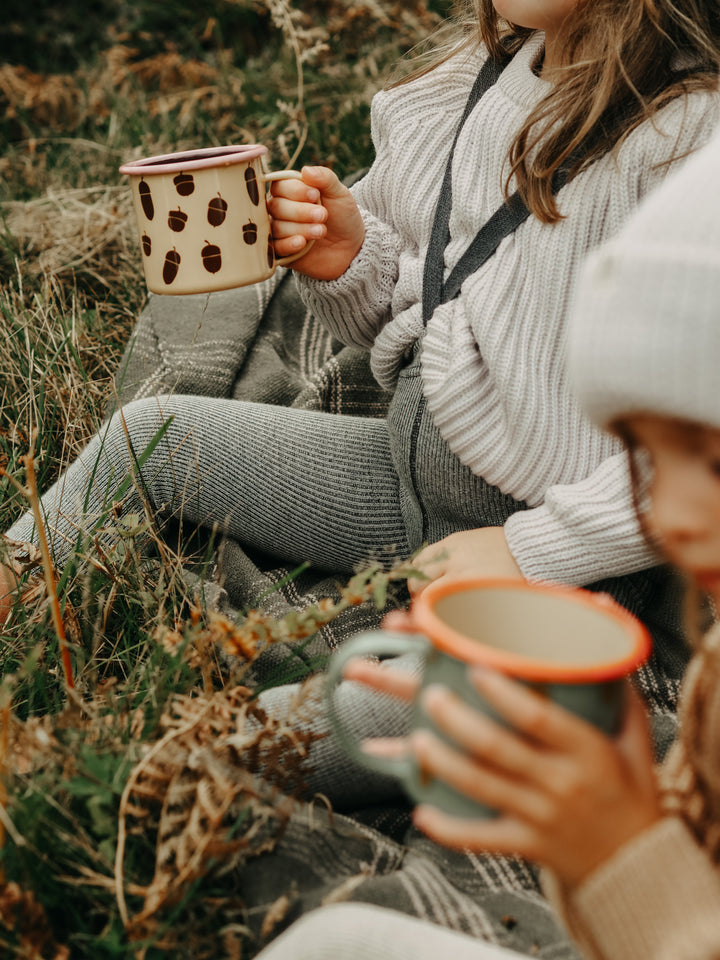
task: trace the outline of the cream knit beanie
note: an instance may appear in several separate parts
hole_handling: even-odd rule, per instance
[[[687,419],[720,428],[720,135],[715,135],[710,143],[668,175],[667,180],[647,198],[621,232],[589,257],[581,279],[569,331],[569,371],[573,388],[588,417],[602,427],[628,414],[649,413]]]

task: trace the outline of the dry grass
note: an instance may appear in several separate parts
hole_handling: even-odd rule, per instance
[[[99,960],[249,956],[241,913],[222,877],[236,863],[273,845],[289,812],[283,797],[298,786],[306,741],[297,733],[303,702],[280,724],[258,712],[242,672],[269,642],[301,641],[352,602],[383,602],[388,579],[404,579],[409,571],[368,571],[349,584],[338,606],[328,601],[278,623],[255,610],[239,625],[200,608],[181,577],[183,559],[159,542],[162,564],[149,586],[139,563],[137,536],[153,536],[151,517],[114,517],[119,548],[113,558],[82,550],[59,572],[60,614],[71,652],[75,691],[63,681],[58,635],[50,616],[53,580],[33,579],[37,556],[17,555],[18,571],[31,587],[31,604],[18,606],[0,630],[0,955],[15,960]],[[211,13],[176,34],[155,35],[142,25],[163,11],[138,5],[138,23],[121,4],[116,24],[102,24],[106,43],[70,70],[9,62],[0,67],[0,364],[0,469],[13,480],[0,478],[0,530],[7,529],[28,501],[17,489],[29,481],[22,459],[30,452],[41,491],[76,456],[103,418],[118,359],[145,296],[129,193],[116,171],[122,161],[152,153],[227,142],[264,142],[274,167],[306,162],[330,163],[342,175],[369,162],[368,104],[395,59],[428,34],[439,18],[421,3],[380,0],[216,0]],[[276,766],[249,763],[273,744]],[[268,933],[282,913],[282,890],[276,911],[266,919]],[[30,21],[8,28],[33,39]],[[188,752],[203,760],[188,772]]]
[[[79,269],[101,289],[111,290],[114,285],[127,279],[139,266],[136,237],[133,232],[131,199],[125,185],[99,185],[94,187],[57,190],[49,188],[43,196],[27,202],[7,202],[3,207],[6,228],[21,247],[27,265],[26,272],[32,278],[50,278],[60,281],[71,280]]]

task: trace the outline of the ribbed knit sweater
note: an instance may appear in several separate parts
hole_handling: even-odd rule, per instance
[[[618,442],[590,424],[569,390],[565,367],[565,327],[580,264],[588,251],[617,232],[647,192],[665,177],[671,158],[684,156],[707,141],[718,118],[718,100],[715,94],[697,92],[666,105],[655,119],[636,128],[620,146],[566,185],[557,196],[563,219],[550,226],[531,216],[463,286],[458,298],[436,309],[423,336],[422,364],[424,391],[436,425],[453,452],[473,471],[532,508],[515,514],[504,524],[508,544],[525,577],[580,585],[642,569],[657,562],[643,539],[635,517],[626,462]],[[423,264],[448,152],[471,87],[487,53],[481,48],[462,52],[415,82],[378,93],[372,103],[371,128],[377,157],[367,175],[352,188],[366,224],[363,247],[344,275],[328,283],[300,278],[301,292],[308,305],[339,340],[370,349],[373,372],[380,383],[391,390],[417,339],[423,335],[421,312]],[[550,86],[532,70],[544,46],[541,33],[529,39],[475,108],[462,130],[453,159],[453,204],[445,263],[448,274],[481,226],[503,202],[509,146],[523,121]]]
[[[623,847],[576,889],[563,888],[550,874],[544,875],[544,888],[585,954],[594,960],[718,960],[720,956],[720,624],[710,631],[687,671],[680,706],[681,734],[660,771],[666,817]]]

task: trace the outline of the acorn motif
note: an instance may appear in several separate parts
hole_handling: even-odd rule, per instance
[[[188,196],[192,194],[195,188],[194,179],[191,174],[179,173],[173,180],[178,194],[182,196]]]
[[[221,250],[219,246],[205,242],[206,244],[201,251],[201,255],[204,268],[209,272],[213,274],[218,272],[222,266]]]
[[[259,203],[259,193],[256,174],[254,169],[250,166],[245,171],[245,178],[247,191],[252,203],[257,206]]]
[[[150,187],[145,181],[141,179],[138,188],[141,203],[144,213],[148,220],[152,220],[154,216],[154,207],[151,194]]]
[[[165,284],[171,284],[175,279],[178,272],[181,259],[180,255],[174,248],[166,253],[163,268],[163,280]]]
[[[218,196],[210,200],[208,205],[207,216],[208,223],[214,227],[221,225],[225,220],[228,207],[227,203],[218,192]]]
[[[267,257],[268,267],[272,269],[274,267],[275,259],[274,248],[271,240],[269,237],[268,242],[267,253]]]
[[[143,234],[141,240],[143,252],[146,256],[150,256],[152,247],[151,238],[147,234]]]
[[[257,225],[250,219],[242,228],[244,242],[249,245],[256,244],[258,233]]]
[[[179,208],[176,210],[171,210],[168,215],[168,225],[170,229],[176,232],[180,232],[184,229],[189,216]]]

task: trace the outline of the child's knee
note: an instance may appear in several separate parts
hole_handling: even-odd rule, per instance
[[[135,457],[140,456],[162,433],[166,428],[168,417],[164,412],[165,403],[169,398],[163,396],[143,398],[131,401],[113,414],[105,429],[101,432],[106,445],[119,449],[132,450]]]

